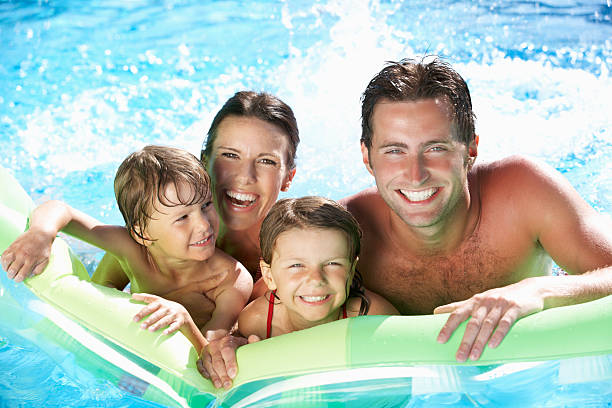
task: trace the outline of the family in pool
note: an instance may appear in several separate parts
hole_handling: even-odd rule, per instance
[[[296,172],[295,157],[299,139],[297,123],[290,107],[273,95],[245,91],[234,94],[213,119],[200,160],[183,150],[151,145],[125,158],[115,177],[115,195],[126,226],[108,226],[58,201],[45,202],[31,213],[30,226],[2,255],[2,266],[16,282],[44,270],[55,235],[62,230],[108,251],[91,280],[123,290],[129,283],[134,298],[146,304],[134,318],[149,330],[182,331],[199,352],[198,369],[218,387],[230,388],[238,369],[234,351],[241,345],[344,318],[362,315],[450,313],[435,342],[446,342],[458,325],[469,318],[456,358],[460,361],[478,360],[485,346],[497,347],[516,320],[547,308],[592,300],[612,293],[612,230],[557,171],[533,160],[516,156],[477,165],[478,144],[469,90],[464,80],[450,65],[436,58],[390,62],[371,80],[363,94],[361,148],[364,164],[377,185],[337,202],[317,196],[276,201],[280,191],[288,190]],[[568,273],[551,277],[551,258]]]

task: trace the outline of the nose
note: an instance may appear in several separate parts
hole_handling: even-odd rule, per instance
[[[245,185],[254,183],[256,180],[256,171],[255,162],[245,160],[240,163],[238,169],[236,178],[238,182]]]
[[[406,160],[405,169],[405,173],[407,178],[409,182],[416,186],[423,184],[429,177],[429,173],[425,162],[425,158],[420,154],[410,154]]]
[[[309,268],[308,273],[308,279],[313,282],[322,283],[326,281],[326,277],[322,267],[320,266],[314,266]]]
[[[210,219],[206,212],[201,210],[197,212],[197,214],[194,218],[195,222],[195,226],[205,232],[210,232],[213,228],[213,224]]]

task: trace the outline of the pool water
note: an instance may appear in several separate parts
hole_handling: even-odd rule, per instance
[[[221,104],[238,89],[264,90],[278,95],[295,110],[301,134],[297,174],[288,196],[315,194],[338,199],[373,184],[373,178],[364,170],[359,149],[360,121],[360,95],[370,78],[382,68],[384,61],[431,54],[441,54],[466,78],[471,90],[480,141],[479,160],[489,160],[516,153],[538,157],[562,172],[589,203],[605,216],[612,214],[612,75],[612,5],[610,1],[410,1],[298,0],[249,2],[227,1],[110,1],[86,2],[74,1],[0,1],[0,165],[10,169],[37,203],[49,198],[60,199],[108,223],[122,222],[114,200],[112,182],[117,165],[130,152],[150,143],[178,146],[198,154],[209,123]],[[30,406],[135,407],[155,406],[106,383],[67,361],[59,361],[0,316],[0,407]],[[101,252],[77,241],[69,241],[89,267],[94,269]],[[487,403],[451,397],[450,404],[472,406]],[[571,393],[554,405],[573,405]]]

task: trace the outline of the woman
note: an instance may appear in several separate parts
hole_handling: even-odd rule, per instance
[[[267,288],[260,278],[259,263],[261,252],[259,245],[259,233],[262,222],[277,199],[280,191],[287,191],[296,172],[295,159],[299,138],[297,123],[291,108],[279,99],[269,94],[243,91],[237,93],[226,102],[213,120],[201,156],[212,179],[214,200],[221,222],[217,246],[239,261],[251,272],[255,284],[251,299],[261,296]]]
[[[296,119],[290,107],[272,94],[241,91],[232,96],[223,106],[213,120],[201,153],[201,160],[205,162],[212,180],[214,200],[221,222],[216,246],[240,261],[251,273],[255,282],[251,300],[262,295],[267,287],[260,278],[259,265],[260,252],[259,243],[259,232],[261,225],[271,206],[275,203],[280,192],[288,189],[295,174],[295,159],[299,136]],[[129,282],[117,261],[111,256],[105,254],[92,278],[94,282],[117,288],[124,288]]]

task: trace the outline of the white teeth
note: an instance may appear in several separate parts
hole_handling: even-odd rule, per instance
[[[257,196],[253,194],[240,193],[232,191],[227,191],[226,194],[230,197],[240,201],[248,201],[252,202],[256,200]]]
[[[304,301],[309,302],[318,302],[323,300],[327,298],[327,295],[323,295],[325,296],[300,296]]]
[[[401,190],[400,191],[403,195],[411,201],[416,201],[414,202],[423,201],[431,197],[437,190],[437,188],[432,188],[428,189],[419,191]]]
[[[203,244],[209,241],[210,237],[207,238],[196,242],[195,241],[194,245],[198,245]]]

